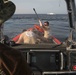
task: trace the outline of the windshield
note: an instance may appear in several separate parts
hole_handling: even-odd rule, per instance
[[[13,1],[15,4],[16,5],[16,9],[15,13],[9,20],[4,23],[4,35],[10,36],[9,37],[10,39],[21,33],[23,30],[24,29],[28,29],[34,26],[34,24],[39,25],[38,17],[42,22],[42,23],[46,21],[49,21],[49,25],[51,30],[50,33],[55,37],[62,41],[64,41],[66,37],[68,37],[70,31],[69,29],[68,16],[66,4],[65,0],[31,0],[33,1],[27,0],[20,0],[22,1],[17,0],[13,0]],[[33,9],[34,7],[36,11],[36,14],[35,11]]]

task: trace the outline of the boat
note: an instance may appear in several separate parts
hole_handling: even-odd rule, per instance
[[[73,31],[75,28],[74,29],[75,25],[75,21],[76,17],[75,12],[76,14],[75,7],[75,0],[65,0],[68,12],[69,25],[71,29],[70,31],[70,35],[68,39],[67,39],[65,43],[57,44],[59,45],[52,43],[47,43],[31,44],[21,44],[9,45],[11,48],[19,50],[21,53],[22,51],[22,53],[25,58],[26,61],[27,59],[27,62],[32,70],[34,75],[76,75],[76,45],[73,40]],[[16,56],[18,57],[17,54]]]
[[[28,63],[32,66],[30,66],[32,69],[35,75],[38,75],[36,74],[41,75],[75,75],[76,73],[76,58],[75,60],[76,56],[76,44],[74,44],[73,39],[73,32],[75,24],[75,17],[76,19],[75,12],[76,14],[75,7],[75,0],[65,0],[67,8],[68,13],[68,17],[69,21],[68,20],[69,24],[70,28],[71,28],[69,37],[66,42],[66,44],[62,44],[64,43],[57,45],[53,43],[49,43],[33,44],[28,44],[22,45],[22,44],[14,46],[11,46],[14,48],[19,50],[23,53],[27,60],[27,64]]]
[[[47,15],[55,15],[55,13],[47,13]]]
[[[51,37],[50,35],[49,42],[50,43],[54,43],[58,45],[62,43],[62,42],[52,35]],[[33,30],[31,29],[36,28],[39,32],[43,34],[44,31],[43,30],[39,25],[35,24],[32,28],[26,29],[29,30]],[[24,31],[23,32],[19,34],[12,38],[12,41],[17,42],[20,36]]]

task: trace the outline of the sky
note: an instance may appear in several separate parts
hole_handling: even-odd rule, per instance
[[[65,0],[12,0],[12,2],[16,5],[16,9],[15,14],[34,14],[33,8],[35,8],[36,12],[39,14],[45,14],[50,13],[61,14],[65,14],[67,12],[66,7],[66,5]]]

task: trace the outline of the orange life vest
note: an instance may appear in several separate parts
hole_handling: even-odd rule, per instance
[[[45,31],[38,25],[34,25],[34,29],[35,28],[39,31],[43,33]]]

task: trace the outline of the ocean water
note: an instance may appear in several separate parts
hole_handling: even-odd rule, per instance
[[[6,35],[11,39],[17,35],[22,32],[23,29],[27,29],[31,27],[33,27],[34,24],[39,24],[38,19],[36,15],[37,14],[16,14],[14,15],[8,20],[4,23],[3,34]],[[52,15],[42,14],[38,14],[38,15],[42,22],[47,21],[49,21],[50,24],[51,34],[57,38],[61,41],[65,41],[65,39],[69,36],[70,32],[70,29],[68,21],[68,15],[66,14],[60,14]]]

